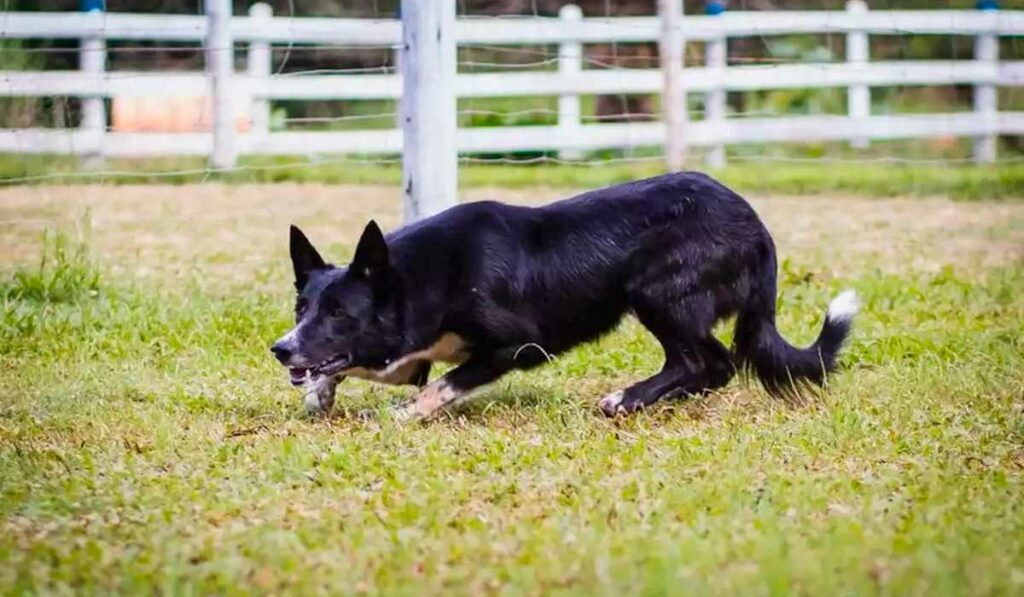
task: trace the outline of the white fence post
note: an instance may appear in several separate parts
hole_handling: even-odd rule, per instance
[[[210,165],[215,168],[229,168],[235,166],[236,156],[236,126],[232,94],[233,90],[234,51],[232,34],[229,27],[232,9],[230,0],[204,0],[207,20],[206,56],[212,106],[213,130],[213,148],[210,157]]]
[[[271,73],[271,46],[266,40],[252,40],[248,45],[247,66],[247,73],[252,83],[252,88],[259,89],[264,87],[264,83]],[[262,139],[268,134],[270,126],[270,102],[258,92],[252,96],[250,104],[251,120],[250,133],[256,139]],[[249,14],[253,21],[258,24],[257,29],[268,24],[272,14],[272,6],[261,2],[250,6]]]
[[[103,162],[103,140],[106,130],[106,114],[104,97],[100,96],[84,97],[81,105],[82,113],[81,128],[94,134],[98,137],[97,152],[86,156],[84,165],[88,168],[97,167]],[[82,38],[79,57],[79,67],[81,72],[95,75],[98,80],[104,73],[107,54],[105,40],[101,36]],[[99,13],[102,9],[92,8],[89,13]]]
[[[707,93],[705,103],[705,116],[714,131],[714,138],[720,138],[726,116],[727,102],[727,94],[723,87],[725,70],[727,63],[727,37],[724,35],[706,42],[706,65],[710,72],[711,76],[717,84],[715,88]],[[708,166],[712,168],[723,168],[726,164],[726,153],[724,144],[716,141],[710,148],[706,158]],[[725,7],[716,3],[708,5],[708,15],[721,15]]]
[[[558,122],[559,136],[564,140],[579,138],[579,129],[581,125],[581,104],[579,94],[561,94],[558,100]],[[564,77],[574,77],[582,71],[583,62],[582,51],[582,44],[575,41],[567,41],[560,44],[558,58],[558,70],[560,75]],[[562,7],[559,12],[559,18],[563,21],[568,23],[581,21],[582,17],[581,7],[569,4]],[[561,158],[569,160],[578,160],[583,154],[577,150],[564,150],[559,153]]]
[[[455,89],[456,69],[455,0],[402,0],[401,7],[403,34],[402,80],[404,85],[401,110],[403,115],[403,176],[404,210],[406,221],[413,221],[442,211],[456,204],[458,155],[456,142],[457,108]]]
[[[846,40],[846,59],[850,69],[856,70],[867,68],[870,59],[869,40],[867,32],[861,30],[847,31]],[[870,116],[870,88],[863,84],[856,84],[848,87],[847,93],[848,115],[852,120],[864,123]],[[869,8],[865,0],[849,0],[846,5],[846,12],[852,15],[865,15]],[[869,141],[867,137],[856,136],[850,139],[850,145],[855,148],[862,149],[869,147]]]
[[[987,130],[986,134],[975,138],[973,152],[974,160],[979,163],[992,163],[996,161],[997,155],[997,138],[996,134],[998,110],[997,89],[992,83],[988,83],[974,86],[973,91],[973,98],[974,110],[979,120]],[[986,33],[978,36],[975,41],[975,60],[979,62],[988,62],[993,71],[998,65],[999,44],[997,35],[993,33]],[[985,8],[986,12],[996,13],[996,8]]]
[[[658,0],[658,10],[660,21],[659,56],[663,79],[662,109],[665,126],[665,141],[664,146],[667,170],[672,171],[683,170],[686,156],[685,122],[687,115],[687,103],[683,80],[684,41],[682,26],[682,0]]]

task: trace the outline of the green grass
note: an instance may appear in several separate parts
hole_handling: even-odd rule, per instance
[[[677,402],[625,420],[606,421],[592,410],[597,396],[657,370],[660,356],[652,339],[632,320],[601,341],[560,356],[543,369],[505,378],[465,408],[428,425],[397,426],[388,420],[309,419],[265,348],[290,323],[286,262],[273,266],[278,291],[255,291],[245,282],[214,284],[191,277],[157,280],[113,276],[110,265],[64,235],[49,235],[39,264],[6,268],[0,281],[0,593],[184,593],[309,592],[704,594],[1019,594],[1024,584],[1024,306],[1024,267],[1014,261],[986,268],[955,265],[920,272],[911,264],[917,253],[868,260],[846,275],[832,275],[829,261],[785,265],[780,279],[780,328],[793,341],[808,342],[820,322],[828,297],[848,286],[860,291],[865,307],[849,349],[827,392],[803,406],[786,406],[739,381],[718,395]],[[354,382],[343,385],[339,399],[353,407],[382,406],[408,393]]]
[[[818,163],[755,163],[735,163],[713,174],[741,192],[810,195],[833,193],[878,197],[913,196],[940,196],[963,200],[985,200],[1024,197],[1024,163],[1005,163],[997,166],[907,165],[876,163],[831,163],[826,167]],[[132,184],[148,183],[175,184],[215,181],[238,183],[297,182],[309,183],[397,185],[401,181],[401,170],[398,164],[362,163],[341,158],[325,158],[321,161],[298,158],[247,158],[242,160],[239,169],[222,173],[207,171],[204,161],[197,159],[111,161],[99,172],[82,171],[75,160],[44,156],[0,155],[0,182],[28,177],[28,182]],[[627,181],[664,172],[663,164],[656,161],[623,163],[509,165],[465,164],[460,169],[460,185],[464,188],[489,187],[525,188],[542,186],[553,187],[587,188]]]

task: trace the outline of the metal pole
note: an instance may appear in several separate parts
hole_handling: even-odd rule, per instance
[[[728,59],[728,39],[724,34],[706,42],[706,66],[717,84],[715,88],[707,93],[705,105],[705,118],[713,128],[715,141],[711,146],[706,158],[707,165],[712,168],[721,168],[725,166],[727,161],[725,144],[719,141],[724,132],[727,107],[727,94],[724,88],[724,77]],[[706,14],[717,17],[725,12],[725,7],[721,2],[713,1],[707,3],[705,7]]]
[[[85,157],[85,167],[90,168],[100,167],[103,160],[103,137],[106,131],[106,114],[104,97],[100,96],[85,97],[82,101],[82,113],[81,128],[94,134],[98,137],[97,142],[97,151]],[[107,56],[105,39],[100,36],[83,38],[81,42],[79,67],[81,72],[90,74],[99,78],[103,76]],[[81,5],[82,11],[98,15],[103,11],[103,2],[95,0],[82,0]]]
[[[979,163],[994,163],[997,158],[997,136],[995,132],[998,126],[998,100],[996,87],[990,83],[977,85],[973,89],[973,98],[974,110],[980,123],[987,129],[986,133],[975,138],[973,150],[974,160]],[[998,37],[991,33],[985,33],[978,36],[975,41],[975,60],[991,66],[993,71],[998,67],[999,53]],[[978,2],[980,9],[991,15],[993,26],[997,23],[998,3],[990,2]]]

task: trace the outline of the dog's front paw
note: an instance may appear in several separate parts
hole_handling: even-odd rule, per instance
[[[340,379],[332,377],[322,376],[309,382],[304,401],[307,412],[311,415],[324,415],[330,413],[334,405],[336,389]]]
[[[624,396],[624,391],[620,390],[604,396],[598,403],[598,406],[604,415],[611,417],[627,413],[622,404]]]
[[[391,418],[396,422],[404,424],[416,421],[421,419],[416,410],[414,401],[410,401],[399,405],[391,409]]]
[[[320,398],[315,391],[310,391],[305,395],[304,404],[307,413],[312,416],[317,416],[326,414],[326,409],[322,406]]]

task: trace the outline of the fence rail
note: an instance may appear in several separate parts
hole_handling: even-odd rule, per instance
[[[715,15],[684,16],[685,39],[692,41],[707,41],[723,37],[738,37],[862,32],[873,35],[911,35],[918,34],[1024,36],[1024,11],[922,10],[888,10],[862,13],[847,11],[738,11]],[[0,14],[4,37],[12,39],[77,39],[91,37],[125,40],[205,41],[207,33],[206,16],[126,14],[122,13],[9,12]],[[571,21],[553,17],[464,17],[457,22],[455,32],[458,44],[533,44],[633,42],[653,42],[659,40],[659,19],[655,17],[615,17],[583,18]],[[231,34],[237,42],[265,41],[275,43],[292,43],[397,46],[401,41],[401,22],[394,19],[369,19],[232,16]]]
[[[855,0],[844,11],[728,13],[714,16],[684,16],[681,27],[685,40],[708,43],[706,66],[684,68],[681,83],[686,92],[707,94],[705,120],[684,123],[685,145],[711,147],[710,160],[717,165],[724,162],[723,144],[756,142],[848,140],[859,146],[870,140],[959,136],[976,138],[975,155],[979,161],[994,161],[996,135],[1024,135],[1024,112],[997,112],[996,88],[1024,85],[1024,61],[999,61],[998,38],[1024,35],[1024,11],[871,11]],[[403,82],[400,74],[271,74],[270,44],[321,44],[399,48],[402,36],[401,21],[390,19],[275,18],[264,4],[255,6],[249,16],[230,16],[224,31],[211,31],[209,17],[102,13],[0,13],[0,32],[5,39],[56,38],[82,40],[79,71],[0,71],[0,96],[69,96],[83,98],[85,115],[78,129],[0,129],[0,152],[59,153],[99,156],[212,155],[215,133],[132,133],[107,131],[103,98],[176,95],[201,97],[211,94],[215,77],[208,73],[104,71],[107,40],[157,40],[206,43],[208,52],[225,50],[209,46],[218,39],[248,45],[248,67],[242,72],[220,72],[230,83],[217,88],[223,110],[241,109],[251,121],[248,133],[232,133],[233,142],[220,164],[231,163],[235,154],[392,153],[403,150],[400,129],[340,131],[269,131],[269,102],[275,100],[356,100],[401,98]],[[455,42],[462,45],[558,45],[557,71],[458,73],[454,85],[457,97],[558,96],[558,125],[459,129],[455,140],[459,152],[549,151],[573,152],[608,148],[663,145],[666,136],[663,122],[583,123],[580,114],[580,95],[662,93],[665,83],[662,69],[587,69],[580,44],[657,41],[666,34],[657,17],[582,18],[575,7],[565,7],[561,17],[459,18],[454,27]],[[729,38],[828,33],[847,35],[846,62],[729,66],[725,49]],[[847,88],[848,115],[732,119],[727,117],[725,92],[790,88]],[[869,88],[900,85],[973,85],[974,111],[945,114],[871,115]],[[951,34],[977,37],[973,60],[872,61],[868,53],[868,35]],[[685,104],[665,109],[685,110]]]

